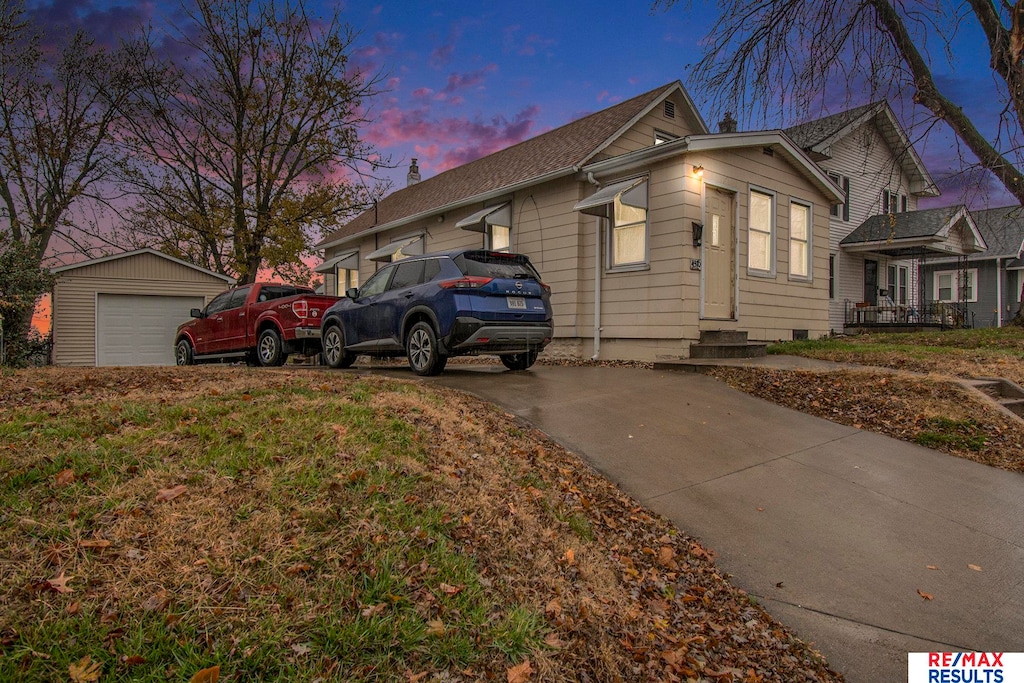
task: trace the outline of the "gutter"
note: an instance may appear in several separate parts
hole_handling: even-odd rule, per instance
[[[469,197],[464,198],[381,225],[376,225],[361,232],[314,246],[314,250],[324,250],[395,228],[440,214],[476,203],[484,202],[531,187],[536,184],[558,179],[562,177],[569,176],[579,172],[580,166],[573,166],[560,169],[507,186]]]
[[[594,311],[593,350],[592,361],[598,360],[600,356],[601,332],[601,301],[602,279],[601,256],[601,239],[603,218],[595,216],[595,250]],[[587,173],[587,180],[599,189],[601,185],[595,178],[593,173]]]

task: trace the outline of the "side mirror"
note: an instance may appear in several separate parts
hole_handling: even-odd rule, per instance
[[[354,300],[358,298],[359,293],[359,289],[356,287],[352,287],[345,290],[345,295],[349,298]]]
[[[193,318],[203,318],[203,313],[202,309],[198,308],[192,308],[190,311],[190,316]]]

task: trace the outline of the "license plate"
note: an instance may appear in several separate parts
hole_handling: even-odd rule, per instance
[[[517,309],[526,310],[527,307],[525,299],[520,297],[507,297],[507,304],[509,309]]]

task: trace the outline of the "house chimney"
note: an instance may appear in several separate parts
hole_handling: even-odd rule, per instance
[[[723,118],[718,125],[719,129],[719,133],[737,133],[737,122],[733,117],[732,112],[726,112]]]
[[[416,158],[412,158],[407,177],[407,187],[420,182],[421,178]]]

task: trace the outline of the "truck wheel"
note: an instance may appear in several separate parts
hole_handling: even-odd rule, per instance
[[[406,350],[410,367],[417,375],[424,376],[436,375],[442,372],[447,362],[447,356],[441,355],[435,332],[429,323],[421,321],[415,324],[411,330],[406,340]]]
[[[194,356],[192,347],[190,343],[187,339],[182,339],[176,344],[175,351],[175,357],[176,365],[181,366],[194,365]]]
[[[356,358],[355,354],[346,351],[344,347],[344,337],[341,328],[335,324],[331,324],[324,330],[322,338],[322,344],[323,348],[322,353],[324,363],[332,368],[348,368],[353,364]]]
[[[259,364],[266,367],[279,366],[283,365],[287,357],[283,350],[283,344],[280,336],[276,329],[268,328],[261,332],[258,338],[256,353]]]
[[[501,361],[509,370],[516,371],[526,370],[534,364],[538,356],[538,351],[528,351],[522,353],[512,354],[508,354],[500,356]]]

